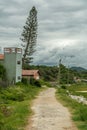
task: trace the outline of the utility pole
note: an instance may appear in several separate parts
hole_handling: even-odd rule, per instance
[[[59,67],[58,78],[58,83],[60,86],[61,74],[61,67],[60,69],[61,62],[61,58],[59,61]]]
[[[69,67],[68,65],[67,74],[67,86],[69,83]]]

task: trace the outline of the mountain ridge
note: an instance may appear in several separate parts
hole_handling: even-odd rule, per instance
[[[86,69],[82,67],[78,67],[74,66],[69,69],[74,70],[75,70],[79,72],[82,71],[87,71],[87,69]]]

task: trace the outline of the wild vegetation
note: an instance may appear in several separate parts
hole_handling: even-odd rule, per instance
[[[79,84],[74,84],[69,87],[66,87],[66,88],[69,92],[70,94],[80,96],[85,96],[83,97],[87,98],[87,84],[85,83],[81,83]]]
[[[0,64],[0,80],[5,80],[6,78],[6,70],[3,65]]]
[[[18,83],[20,84],[14,85],[16,86],[11,86],[6,88],[0,87],[0,130],[19,130],[17,129],[23,130],[24,126],[27,122],[27,117],[32,114],[31,108],[30,107],[32,99],[34,99],[38,93],[41,89],[41,87],[37,87],[32,85],[32,86],[28,84]]]
[[[24,126],[25,125],[27,121],[27,117],[32,114],[31,108],[30,107],[32,99],[36,98],[35,97],[41,89],[41,84],[44,84],[50,87],[49,82],[57,82],[58,80],[58,74],[59,68],[56,66],[33,66],[35,65],[29,66],[26,63],[25,68],[26,69],[38,69],[40,72],[41,81],[37,81],[31,78],[28,82],[26,79],[22,79],[22,83],[17,84],[13,86],[5,87],[0,86],[0,130],[19,130],[17,129],[23,130]],[[86,99],[87,97],[87,93],[82,93],[79,91],[87,91],[87,85],[86,83],[78,84],[80,83],[74,84],[73,77],[75,76],[81,78],[86,78],[87,73],[85,72],[77,72],[65,67],[65,66],[61,64],[60,68],[61,70],[60,76],[60,80],[62,85],[60,89],[59,87],[56,94],[58,99],[62,100],[65,105],[69,107],[72,112],[73,116],[73,120],[75,120],[77,125],[78,125],[79,130],[86,130],[87,128],[87,105],[85,105],[81,103],[79,103],[69,97],[67,93],[67,89],[71,94],[76,95],[83,95]],[[6,76],[6,71],[1,64],[0,69],[0,77],[3,81]],[[72,85],[71,86],[67,86],[66,84],[68,83]],[[45,83],[43,82],[46,81]]]
[[[80,95],[76,92],[78,91],[82,91],[87,90],[87,84],[81,84],[77,85],[79,84],[75,85],[77,84],[69,86],[64,86],[64,85],[57,89],[56,95],[58,99],[60,99],[65,106],[69,107],[70,111],[71,113],[72,111],[72,116],[73,114],[72,118],[76,123],[79,129],[80,130],[86,130],[87,128],[87,105],[83,104],[84,103],[79,103],[75,100],[70,98],[67,92],[67,90],[71,93],[76,95]],[[84,96],[84,94],[82,93],[79,94]],[[86,96],[87,99],[87,93],[85,94]]]
[[[24,69],[38,69],[40,73],[40,78],[46,81],[51,82],[58,82],[59,74],[59,67],[57,66],[52,66],[38,65],[37,66],[33,65],[29,66],[30,65],[25,64]],[[79,71],[79,72],[75,70],[72,70],[72,68],[68,68],[62,64],[60,66],[60,83],[63,84],[67,84],[71,83],[69,84],[75,83],[74,78],[74,77],[81,78],[86,78],[87,76],[87,72],[85,71]]]
[[[6,70],[4,66],[0,64],[0,86],[7,87],[8,86],[7,75]]]

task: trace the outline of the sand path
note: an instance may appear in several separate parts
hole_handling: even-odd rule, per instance
[[[29,118],[29,122],[32,122],[28,124],[25,130],[77,130],[77,129],[72,121],[70,117],[70,114],[67,108],[62,105],[61,103],[56,100],[55,95],[55,90],[56,92],[55,88],[47,88],[49,89],[42,91],[44,92],[41,92],[37,98],[38,99],[35,99],[33,103],[32,110],[34,111],[34,115],[33,115],[30,120]]]

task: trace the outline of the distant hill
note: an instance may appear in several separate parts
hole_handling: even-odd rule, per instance
[[[87,69],[80,67],[72,67],[69,69],[74,70],[80,72],[84,71],[87,72]]]

